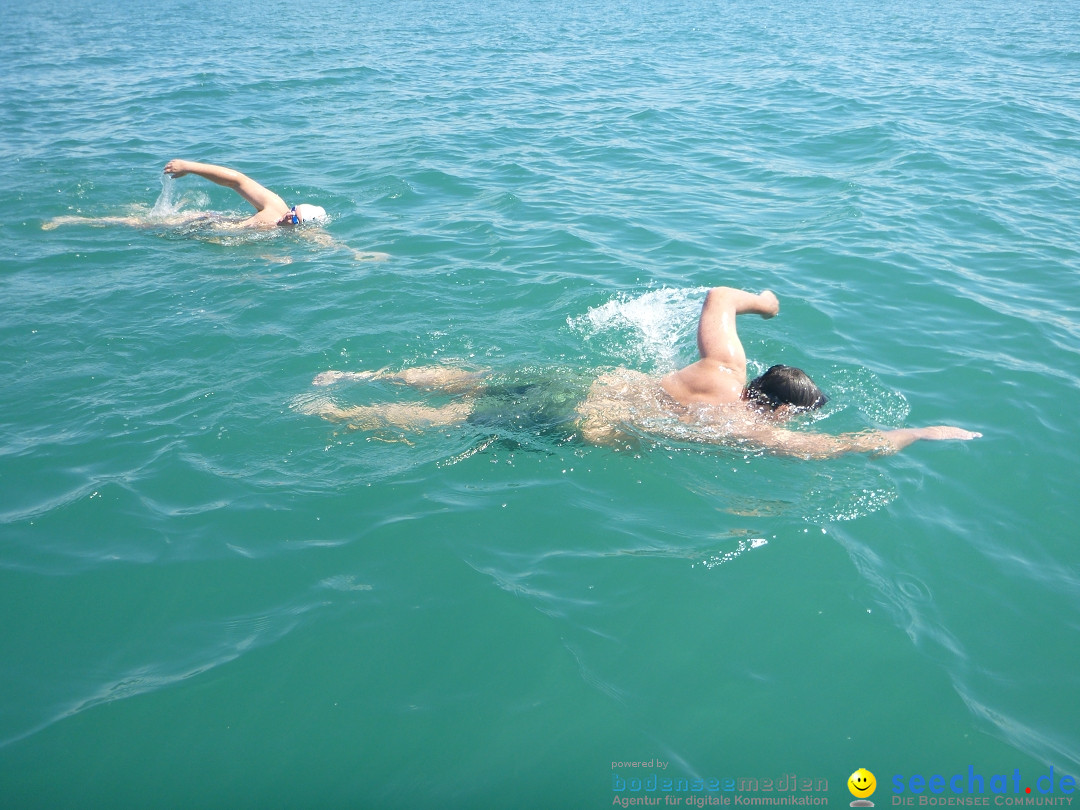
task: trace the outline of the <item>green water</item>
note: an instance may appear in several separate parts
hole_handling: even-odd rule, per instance
[[[785,797],[791,791],[643,789],[650,775],[709,780],[824,779],[828,806],[848,805],[847,776],[861,766],[877,775],[876,806],[893,806],[912,775],[969,775],[1011,774],[1038,799],[1071,797],[1059,779],[1080,772],[1075,406],[1080,350],[1077,232],[1080,18],[1071,4],[759,4],[461,3],[421,0],[375,8],[331,2],[304,14],[236,5],[43,3],[4,14],[0,131],[0,297],[0,807],[611,807],[615,798]],[[659,441],[618,449],[583,446],[545,424],[478,422],[420,433],[348,431],[300,411],[316,395],[351,405],[415,395],[361,382],[313,388],[316,373],[448,364],[578,387],[613,365],[659,373],[695,359],[694,324],[706,289],[719,284],[777,291],[781,316],[739,324],[754,371],[781,362],[806,368],[831,398],[810,429],[829,432],[949,423],[984,433],[975,443],[919,443],[898,456],[807,462]],[[163,187],[160,168],[173,156],[237,166],[293,202],[308,200],[328,209],[330,247],[293,233],[233,234],[202,227],[42,227],[56,217],[146,216],[152,209],[245,213],[235,194],[190,176]],[[386,252],[388,261],[356,261],[354,251]]]

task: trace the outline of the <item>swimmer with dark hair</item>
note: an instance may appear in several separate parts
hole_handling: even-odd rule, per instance
[[[783,426],[793,416],[822,407],[829,399],[803,370],[778,364],[747,384],[747,358],[736,328],[738,315],[757,314],[768,320],[779,313],[779,300],[768,290],[756,294],[724,286],[709,290],[701,312],[697,333],[699,360],[660,379],[658,385],[667,399],[668,410],[678,415],[680,422],[706,427],[699,440],[744,446],[775,454],[809,458],[827,458],[854,452],[894,453],[919,440],[969,440],[982,436],[978,433],[947,426],[830,435],[788,429]],[[598,378],[580,409],[585,439],[601,442],[619,440],[618,425],[636,417],[643,400],[640,394],[631,410],[618,404],[627,401],[628,376],[616,372]],[[639,376],[635,386],[640,389],[649,384]],[[653,419],[650,423],[663,426],[664,421]],[[674,433],[685,438],[683,430]],[[663,402],[663,395],[652,400]]]
[[[620,446],[637,435],[648,434],[690,442],[716,444],[778,455],[820,460],[850,453],[894,453],[919,440],[971,440],[982,435],[959,427],[939,426],[832,435],[791,429],[785,425],[793,416],[820,408],[829,400],[805,372],[789,366],[775,365],[759,377],[747,383],[747,359],[736,329],[737,316],[751,313],[770,319],[779,313],[779,301],[770,290],[756,294],[728,287],[717,287],[708,292],[699,320],[697,336],[699,360],[660,378],[624,368],[600,374],[566,422],[586,443]],[[344,380],[379,380],[456,397],[451,403],[435,407],[417,403],[394,403],[341,407],[329,399],[307,400],[298,409],[360,429],[387,427],[411,430],[460,424],[474,418],[491,392],[486,374],[437,365],[396,371],[322,372],[312,383],[322,387]]]

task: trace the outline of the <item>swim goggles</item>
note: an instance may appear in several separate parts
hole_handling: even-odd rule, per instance
[[[292,224],[297,226],[300,222],[299,218],[296,212],[296,206],[294,206],[290,209]]]

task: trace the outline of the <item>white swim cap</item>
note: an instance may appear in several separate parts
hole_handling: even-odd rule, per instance
[[[301,223],[326,219],[327,215],[326,211],[322,207],[310,204],[299,204],[295,206],[295,213]]]

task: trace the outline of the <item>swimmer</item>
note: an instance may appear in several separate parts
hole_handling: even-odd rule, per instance
[[[165,174],[175,179],[188,174],[197,175],[236,192],[254,208],[256,212],[239,223],[240,228],[286,228],[326,218],[326,211],[320,206],[306,203],[290,206],[275,193],[246,175],[225,166],[216,166],[212,163],[198,163],[193,161],[174,159],[165,164]]]
[[[193,174],[234,190],[256,210],[255,214],[239,221],[226,223],[235,228],[261,228],[288,227],[326,219],[326,211],[319,206],[308,204],[289,206],[280,196],[238,171],[218,165],[175,159],[166,163],[163,172],[174,179]],[[42,228],[50,230],[61,224],[128,225],[137,227],[154,224],[183,224],[212,217],[205,212],[187,212],[167,216],[160,220],[151,221],[145,218],[116,216],[93,218],[67,216],[54,218]]]
[[[288,227],[326,219],[326,212],[322,207],[304,203],[290,207],[281,197],[242,173],[226,167],[177,159],[173,159],[164,168],[164,172],[174,179],[193,174],[235,191],[255,209],[257,213],[236,224],[240,227],[263,228]]]
[[[635,426],[677,438],[747,447],[779,455],[807,458],[828,458],[850,453],[894,453],[919,440],[971,440],[982,435],[949,425],[832,435],[792,430],[783,426],[793,416],[820,408],[829,399],[803,370],[779,364],[747,383],[747,358],[736,328],[737,315],[756,314],[768,320],[779,313],[779,300],[770,290],[757,294],[728,287],[716,287],[706,295],[697,330],[699,360],[659,379],[623,368],[598,377],[578,410],[583,438],[595,444],[617,443],[626,435],[623,426]],[[675,416],[680,426],[693,426],[704,429],[696,436],[672,428],[673,420],[665,417]]]
[[[51,230],[62,224],[122,225],[137,227],[161,225],[183,225],[207,219],[217,227],[228,229],[271,229],[280,227],[289,228],[300,225],[323,222],[328,218],[325,209],[317,205],[302,203],[290,206],[280,196],[239,171],[222,166],[178,159],[173,159],[164,166],[164,173],[175,179],[192,174],[233,190],[254,208],[256,213],[239,221],[219,220],[205,212],[187,212],[173,215],[157,220],[135,217],[111,217],[89,218],[67,216],[57,217],[41,226],[46,230]],[[322,230],[303,229],[303,236],[324,247],[342,247]],[[381,253],[352,251],[356,260],[380,260],[388,258],[387,254]]]
[[[805,372],[788,366],[775,365],[759,377],[747,383],[747,359],[735,325],[739,315],[756,314],[767,319],[779,314],[779,300],[770,290],[756,294],[728,287],[717,287],[708,292],[699,320],[697,336],[699,360],[662,378],[622,368],[599,375],[575,410],[575,427],[586,442],[601,445],[621,445],[636,431],[681,440],[724,445],[790,457],[821,459],[852,453],[894,453],[919,440],[971,440],[982,435],[949,425],[833,435],[793,430],[784,426],[792,416],[820,408],[828,399]],[[300,410],[357,428],[393,427],[411,429],[464,423],[485,390],[484,374],[445,367],[421,367],[402,371],[322,372],[312,383],[323,386],[342,380],[381,380],[460,397],[441,408],[417,404],[388,404],[342,408],[328,400],[307,402]]]

